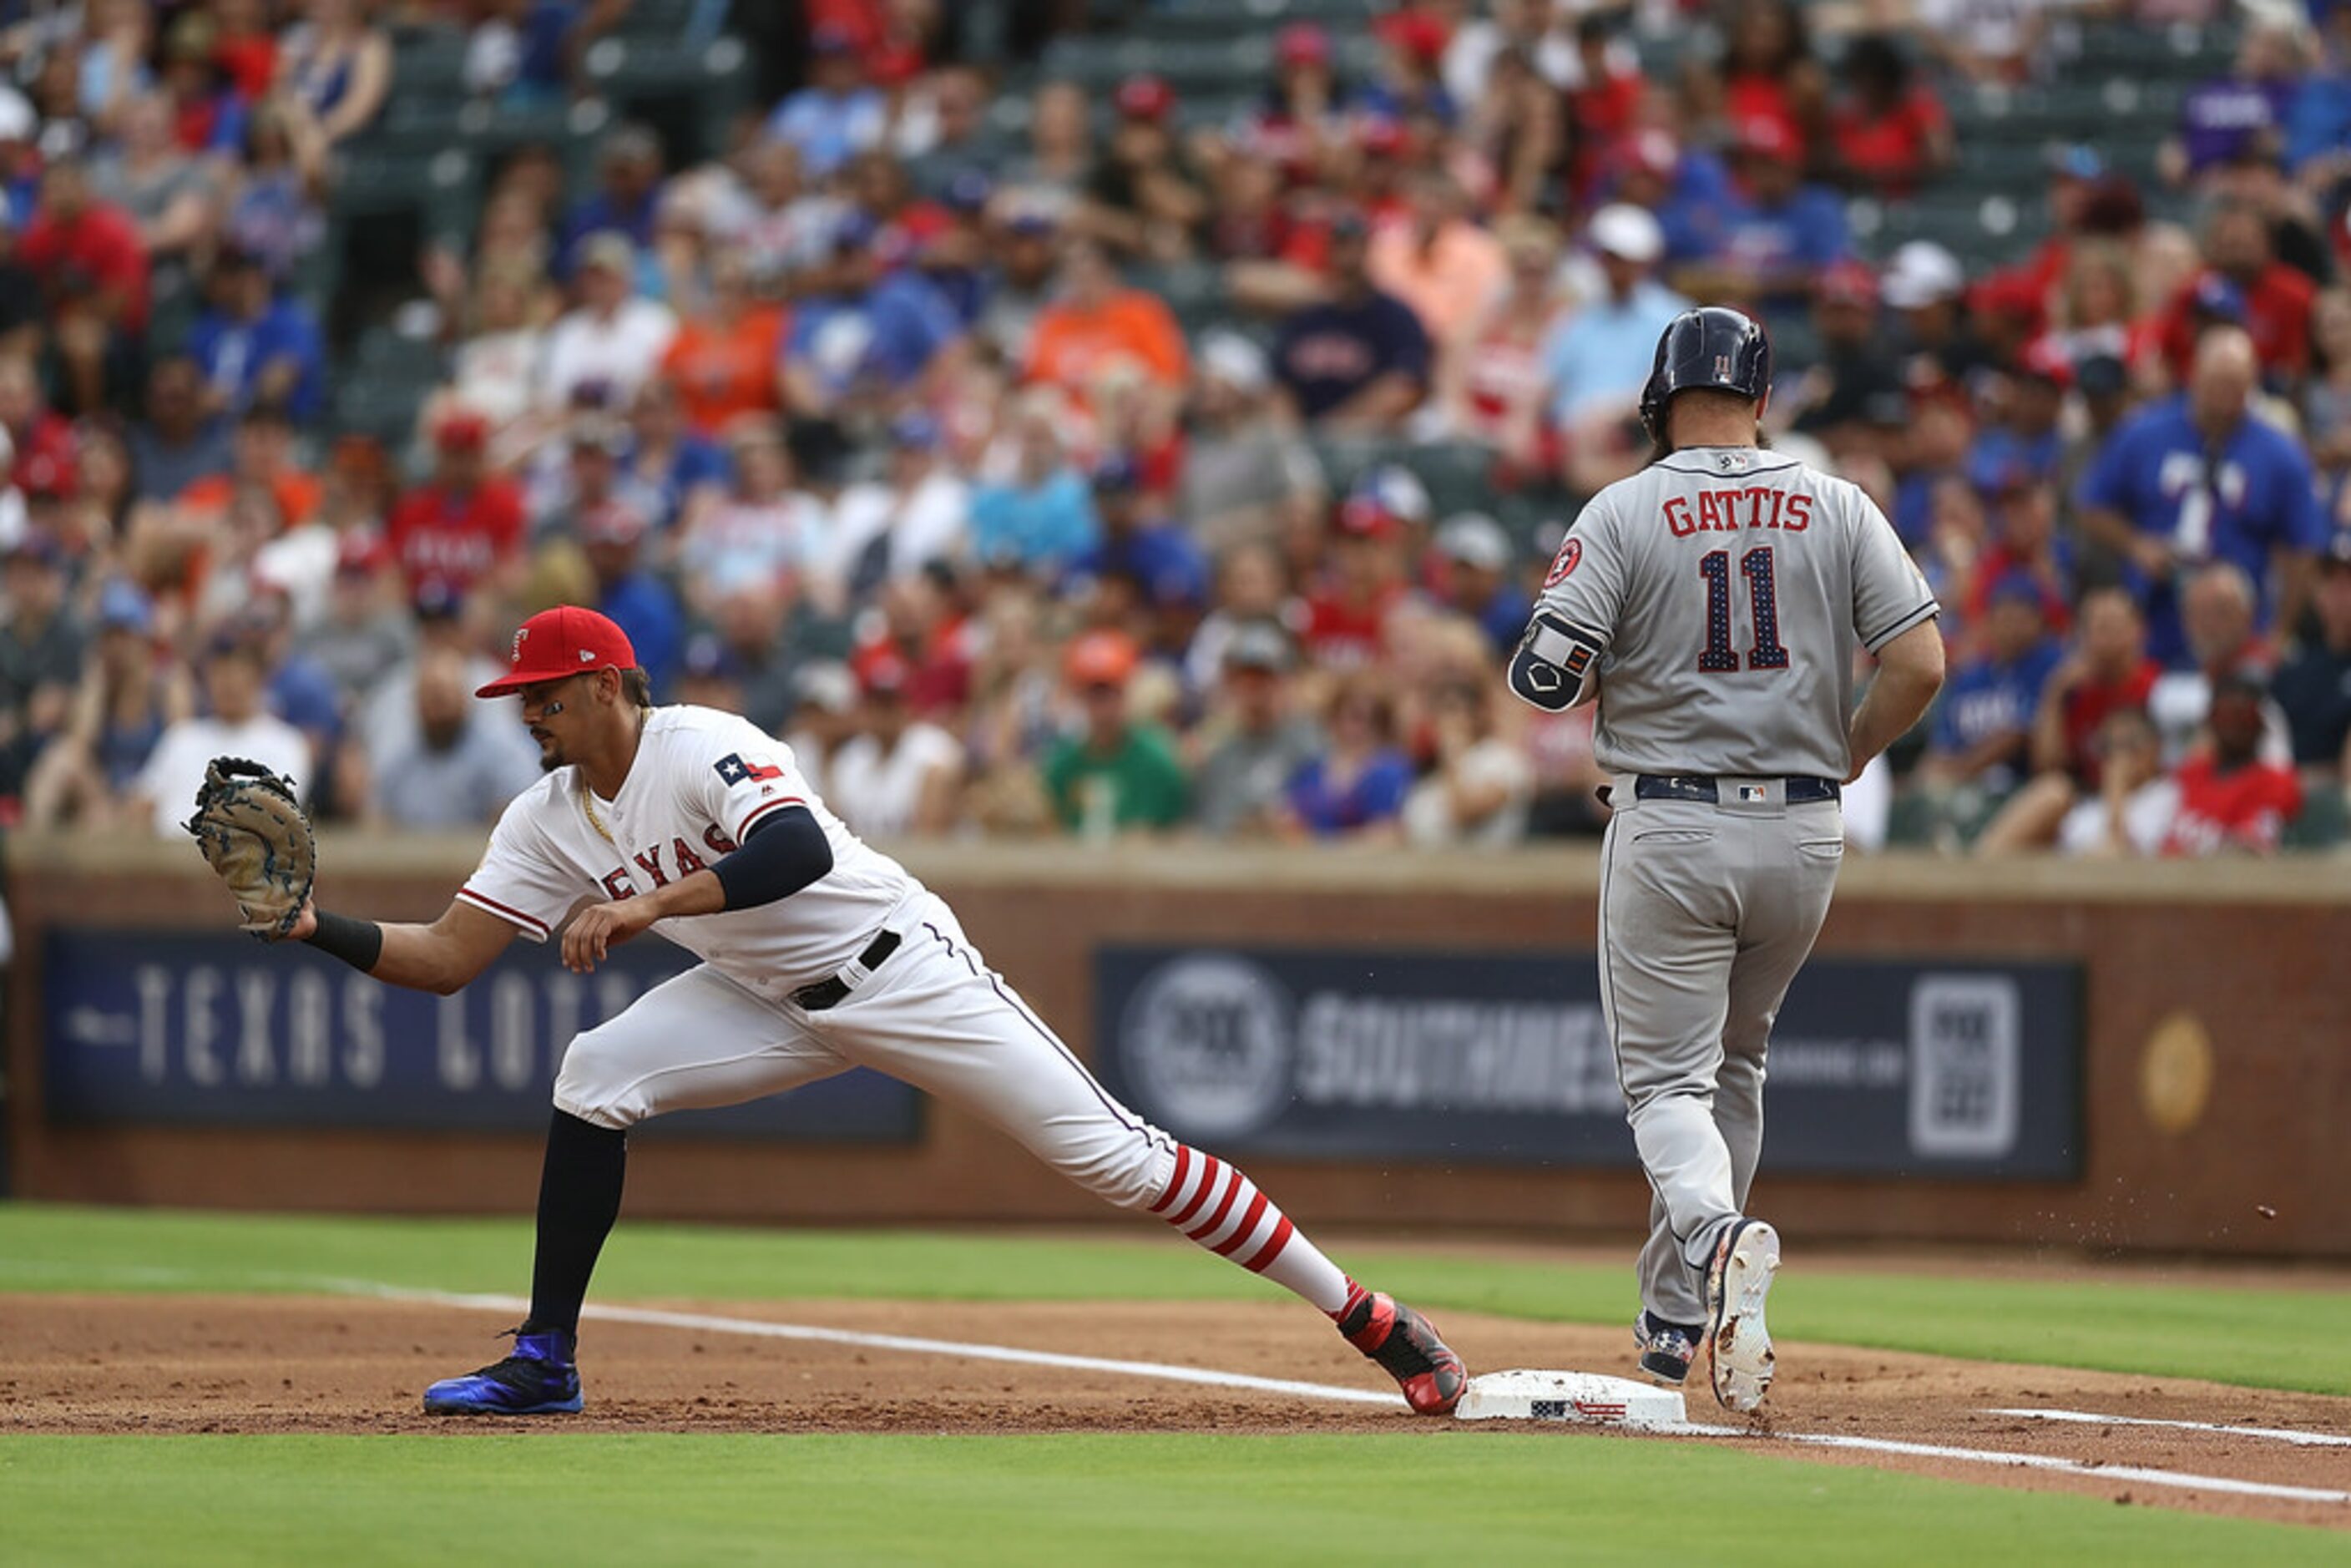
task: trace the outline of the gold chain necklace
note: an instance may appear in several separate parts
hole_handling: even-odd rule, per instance
[[[582,768],[578,773],[580,800],[590,823],[610,846],[618,851],[617,841],[602,821],[593,804],[593,795]],[[641,747],[645,716],[649,710],[640,709],[638,720],[639,742]]]
[[[583,771],[580,776],[580,800],[590,823],[607,843],[617,851],[617,841],[602,821],[593,804],[593,796]]]

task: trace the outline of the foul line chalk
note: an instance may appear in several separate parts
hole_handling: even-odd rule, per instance
[[[2017,1408],[1987,1410],[1984,1414],[2072,1424],[2131,1426],[2178,1429],[2265,1439],[2302,1446],[2351,1448],[2351,1436],[2311,1432],[2292,1429],[2106,1415],[2063,1409]]]
[[[600,1321],[632,1323],[1085,1371],[1363,1405],[1395,1406],[1401,1396],[1340,1386],[1151,1363],[1090,1357],[987,1344],[883,1334],[710,1314],[590,1304],[582,1316]],[[1863,1452],[2061,1473],[2189,1490],[2205,1490],[2291,1501],[2351,1504],[2351,1491],[2294,1486],[2136,1467],[2106,1465],[2059,1457],[1950,1447],[1839,1434],[1776,1432],[1766,1440]],[[472,1295],[395,1287],[358,1281],[320,1280],[319,1286],[380,1299],[516,1313],[528,1312],[526,1300],[506,1295]],[[1680,1428],[1652,1428],[1662,1435],[1754,1437],[1743,1429],[1692,1424]]]
[[[825,1343],[872,1349],[1051,1367],[1389,1407],[1402,1403],[1401,1395],[1177,1365],[1087,1356],[987,1344],[888,1334],[706,1314],[599,1304],[583,1309],[587,1319],[797,1341]],[[365,1291],[384,1299],[510,1312],[528,1312],[528,1301],[517,1297],[466,1295],[379,1287]]]

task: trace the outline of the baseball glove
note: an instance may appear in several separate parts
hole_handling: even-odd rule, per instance
[[[212,869],[236,898],[244,929],[262,942],[277,940],[289,933],[314,885],[316,863],[315,841],[291,782],[250,759],[223,757],[210,762],[192,815],[185,824]]]

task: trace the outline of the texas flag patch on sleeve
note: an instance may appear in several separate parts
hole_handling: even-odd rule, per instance
[[[730,754],[715,763],[716,770],[726,784],[732,786],[748,781],[769,780],[781,778],[784,772],[778,766],[758,762],[747,762],[738,754]]]

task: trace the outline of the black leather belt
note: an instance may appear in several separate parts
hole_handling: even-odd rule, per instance
[[[1635,779],[1635,795],[1638,800],[1673,800],[1711,804],[1722,803],[1718,780],[1711,776],[1662,776],[1640,775]],[[1783,779],[1784,798],[1789,804],[1836,801],[1841,798],[1841,785],[1835,780],[1809,777],[1789,777]]]
[[[822,1011],[835,1007],[851,994],[852,987],[838,974],[800,988],[790,994],[790,1000],[804,1011]],[[885,930],[877,935],[858,956],[856,962],[869,971],[878,968],[901,945],[901,936],[895,932]]]

